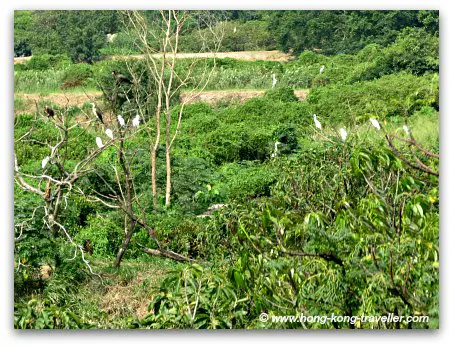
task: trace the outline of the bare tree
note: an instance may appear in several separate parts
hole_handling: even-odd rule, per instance
[[[50,154],[41,161],[41,172],[32,174],[24,172],[20,169],[20,164],[15,152],[14,159],[14,174],[15,184],[23,191],[38,195],[42,200],[42,205],[36,206],[34,214],[38,208],[44,208],[44,223],[55,236],[60,232],[75,248],[75,257],[79,251],[82,259],[92,274],[90,263],[85,259],[83,247],[75,242],[63,224],[60,218],[62,208],[66,208],[71,195],[78,191],[76,184],[79,179],[93,172],[93,164],[98,156],[106,149],[116,143],[113,139],[100,146],[93,143],[93,149],[88,151],[84,158],[80,160],[74,165],[68,165],[69,160],[67,148],[68,144],[73,138],[75,128],[84,129],[99,121],[85,113],[87,120],[82,122],[73,121],[73,117],[68,117],[69,105],[69,99],[66,107],[60,112],[54,111],[46,107],[47,117],[40,113],[37,102],[34,119],[30,128],[27,132],[15,141],[15,147],[29,143],[42,146],[47,146]],[[45,140],[37,139],[34,135],[38,123],[43,121],[43,116],[56,127],[56,137],[50,136]],[[20,241],[23,228],[31,219],[19,222],[16,226],[21,231],[15,241]],[[51,166],[57,170],[50,170]]]
[[[151,95],[155,97],[154,122],[149,124],[150,130],[150,145],[151,177],[154,208],[157,206],[157,153],[161,140],[161,129],[162,117],[165,116],[165,151],[166,173],[165,205],[169,206],[171,202],[172,177],[171,168],[171,151],[180,130],[185,105],[197,97],[206,87],[215,68],[215,54],[218,50],[223,36],[223,25],[216,25],[215,20],[206,13],[198,18],[198,25],[209,29],[196,31],[201,33],[202,51],[209,51],[213,53],[214,65],[204,59],[192,59],[190,63],[182,69],[178,69],[178,58],[180,38],[184,32],[190,13],[186,11],[167,10],[159,12],[160,16],[158,20],[151,21],[142,11],[125,11],[125,23],[131,38],[143,54],[148,76],[154,83],[141,86],[139,82],[141,77],[130,68],[129,71],[136,83],[136,88],[148,88],[145,93],[148,97],[144,98],[138,104],[139,111],[146,112],[146,107]],[[182,89],[188,89],[192,92],[191,97],[180,100],[175,117],[173,117],[172,110],[174,99]]]
[[[150,129],[139,122],[140,116],[146,114],[146,108],[142,102],[140,90],[137,86],[142,76],[134,75],[134,84],[125,86],[115,85],[113,89],[113,93],[109,95],[105,89],[100,86],[104,93],[104,97],[109,103],[109,107],[116,116],[116,140],[117,156],[115,160],[111,161],[111,170],[114,174],[115,185],[107,181],[102,175],[98,174],[108,193],[101,193],[92,187],[80,192],[88,201],[99,203],[109,208],[116,209],[125,214],[125,235],[114,262],[114,267],[119,267],[130,244],[135,231],[139,228],[145,228],[157,248],[152,249],[139,245],[144,252],[153,255],[170,258],[179,261],[191,261],[193,260],[169,250],[163,249],[153,228],[147,222],[146,205],[142,199],[143,193],[138,191],[135,186],[136,174],[133,168],[136,161],[143,149],[139,147],[132,148],[129,142],[139,136],[139,132],[148,131]],[[118,112],[118,105],[117,98],[121,95],[129,106],[127,121]],[[138,113],[133,119],[134,112]]]

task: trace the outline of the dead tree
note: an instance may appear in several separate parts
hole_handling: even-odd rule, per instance
[[[141,11],[125,11],[125,24],[132,39],[143,54],[148,75],[153,82],[152,89],[148,90],[148,95],[155,94],[157,101],[154,108],[154,122],[148,123],[150,140],[150,151],[152,194],[154,207],[156,207],[158,199],[157,178],[157,153],[162,137],[161,131],[162,117],[165,117],[165,152],[166,172],[165,205],[169,206],[171,202],[172,177],[171,168],[171,151],[180,130],[185,105],[197,97],[206,87],[215,68],[215,53],[214,57],[214,64],[210,64],[206,59],[193,59],[183,72],[177,71],[179,47],[179,41],[186,28],[186,21],[191,14],[187,11],[181,11],[169,10],[160,12],[160,19],[156,21],[150,21]],[[219,49],[223,34],[223,25],[216,25],[214,19],[207,16],[199,20],[199,24],[209,29],[200,32],[210,32],[209,36],[202,37],[202,51],[216,53]],[[172,113],[174,97],[183,89],[190,89],[192,97],[180,101],[175,118]],[[144,112],[151,111],[146,109],[147,103],[139,102],[139,110],[142,114],[142,118],[146,118]],[[129,72],[138,82],[140,78],[131,68]],[[171,126],[175,124],[173,132]],[[195,77],[194,71],[198,71]]]
[[[69,100],[67,106],[60,112],[55,112],[57,116],[46,119],[57,129],[55,138],[50,137],[44,141],[34,138],[35,125],[42,121],[43,116],[39,111],[37,103],[33,124],[27,132],[15,141],[15,147],[27,142],[48,147],[49,155],[42,159],[40,174],[31,174],[22,171],[15,153],[14,158],[14,176],[15,184],[21,189],[26,192],[37,195],[41,198],[42,205],[35,207],[44,209],[44,223],[55,237],[61,234],[68,242],[74,246],[75,257],[79,252],[83,261],[89,269],[93,273],[88,261],[84,257],[84,245],[78,245],[69,234],[60,217],[62,208],[66,208],[71,195],[77,193],[77,183],[81,177],[93,172],[93,164],[98,156],[107,148],[115,144],[115,140],[108,141],[101,147],[97,147],[93,141],[93,149],[88,151],[85,157],[74,165],[68,165],[68,154],[66,148],[75,128],[82,127],[87,128],[96,121],[85,114],[88,120],[83,122],[75,122],[68,116]],[[17,223],[16,227],[22,230],[24,226],[30,219]],[[57,171],[51,171],[49,167],[55,167]]]

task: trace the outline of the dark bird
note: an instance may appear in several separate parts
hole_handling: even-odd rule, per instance
[[[116,71],[112,71],[112,75],[114,76],[116,80],[118,85],[122,83],[132,84],[131,80],[124,75],[119,73]]]
[[[103,120],[103,116],[102,112],[98,109],[97,109],[95,104],[94,103],[90,103],[92,104],[92,111],[93,115],[94,115],[99,119],[102,124],[104,124]]]
[[[83,246],[83,250],[86,252],[91,255],[93,254],[93,248],[91,242],[91,240],[85,240]]]
[[[53,109],[52,109],[47,106],[45,106],[45,112],[46,112],[48,117],[51,118],[49,117],[54,117],[55,113]]]

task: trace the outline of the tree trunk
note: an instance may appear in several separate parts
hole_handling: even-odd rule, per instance
[[[118,150],[118,154],[119,160],[125,176],[126,193],[126,197],[125,205],[127,213],[127,217],[129,218],[129,229],[123,242],[118,252],[114,265],[115,267],[119,267],[123,256],[129,244],[133,234],[135,227],[135,222],[132,217],[132,181],[130,173],[128,168],[124,159],[124,155],[123,151],[124,147],[124,139],[121,139],[120,143],[120,147]]]
[[[166,114],[166,200],[165,205],[167,208],[170,204],[171,184],[171,147],[170,133],[171,135],[171,123],[170,100],[167,94],[166,101],[166,107],[167,105]]]
[[[171,184],[171,162],[170,149],[171,148],[167,147],[166,152],[166,201],[165,205],[168,206],[170,205]]]
[[[157,200],[157,171],[156,166],[157,168],[156,157],[157,157],[156,152],[157,152],[156,148],[157,147],[152,145],[151,148],[151,170],[152,186],[153,206],[156,210],[158,201]]]
[[[159,83],[158,99],[158,103],[156,111],[156,125],[155,123],[156,135],[154,145],[150,146],[151,152],[151,170],[152,186],[153,204],[153,208],[156,209],[158,204],[157,193],[157,152],[159,147],[161,134],[160,123],[162,103],[162,90],[161,83]]]
[[[119,267],[122,260],[122,258],[129,244],[133,234],[135,226],[135,222],[129,217],[130,221],[130,225],[126,237],[121,246],[118,252],[114,263],[114,267]]]

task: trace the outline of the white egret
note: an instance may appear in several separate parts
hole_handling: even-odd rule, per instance
[[[96,137],[96,143],[99,148],[103,148],[104,146],[100,137]]]
[[[371,118],[369,119],[372,125],[378,130],[382,129],[381,128],[379,122],[375,119],[373,118]]]
[[[114,136],[113,138],[113,133],[111,129],[106,129],[105,132],[108,137],[113,140]]]
[[[49,162],[50,158],[51,157],[47,156],[42,160],[42,165],[41,165],[43,169],[44,169],[48,162]]]
[[[316,128],[320,129],[321,130],[322,130],[322,126],[320,122],[318,120],[316,114],[313,114],[313,117]]]
[[[236,33],[237,30],[236,25],[233,30],[233,33]]]
[[[277,83],[277,80],[275,74],[273,74],[272,77],[272,87],[273,89],[276,85]]]
[[[137,128],[139,127],[140,121],[140,117],[138,113],[135,118],[132,121],[132,125]]]
[[[281,142],[277,141],[274,144],[274,151],[271,155],[271,158],[275,158],[277,156],[278,150],[278,146],[282,144]]]
[[[325,69],[325,65],[322,65],[319,71],[320,73],[321,75]]]
[[[407,125],[405,125],[404,124],[403,129],[407,135],[410,135],[410,133],[409,129]]]
[[[108,33],[107,36],[107,40],[110,44],[111,43],[114,41],[118,34],[116,33],[112,34]]]
[[[291,277],[295,276],[294,275],[294,268],[291,268],[290,273],[291,271]]]
[[[124,127],[125,126],[125,122],[123,117],[120,115],[118,115],[117,118],[119,123],[121,127]]]
[[[340,128],[339,133],[340,131],[340,136],[343,142],[346,141],[347,135],[347,133],[345,129],[344,128]]]
[[[96,107],[95,103],[91,103],[92,107],[92,111],[93,115],[97,117],[100,121],[100,122],[104,124],[103,120],[103,116],[101,111],[98,109]]]

